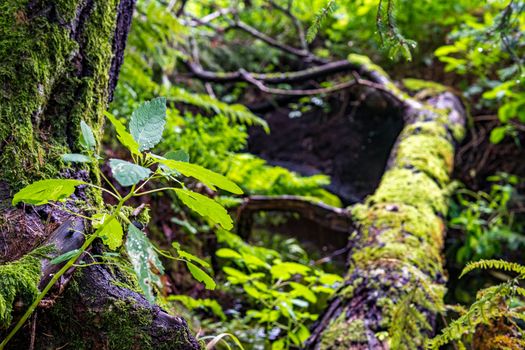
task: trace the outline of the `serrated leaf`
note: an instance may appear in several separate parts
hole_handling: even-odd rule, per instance
[[[175,170],[187,177],[192,177],[198,180],[214,191],[217,187],[235,194],[242,194],[243,192],[241,188],[231,181],[222,175],[214,172],[195,164],[167,159],[158,159],[159,162],[167,166],[171,169]]]
[[[81,154],[64,154],[63,156],[62,154],[62,159],[64,162],[83,163],[87,163],[91,161],[91,158],[85,155]]]
[[[104,244],[108,246],[111,250],[115,250],[122,245],[123,237],[123,229],[120,223],[116,218],[112,218],[104,227],[99,233],[99,236],[102,240]],[[92,222],[93,227],[96,229],[100,228],[111,216],[105,213],[99,213],[92,216],[93,221]]]
[[[174,189],[179,199],[187,206],[202,216],[206,217],[223,227],[224,229],[229,230],[233,227],[233,222],[231,218],[224,207],[212,199],[198,193],[183,189]]]
[[[136,184],[150,175],[151,170],[130,162],[118,159],[110,159],[109,164],[112,171],[113,177],[123,186],[131,186]]]
[[[166,99],[161,97],[144,103],[137,108],[132,114],[129,126],[130,132],[134,139],[139,145],[139,150],[142,151],[150,149],[160,142],[166,121]]]
[[[167,152],[164,156],[164,158],[173,160],[178,161],[185,162],[189,162],[189,155],[183,150],[176,150],[178,151],[173,151]]]
[[[44,205],[51,201],[63,201],[74,193],[76,186],[84,184],[86,183],[84,181],[69,179],[50,179],[46,180],[40,180],[29,185],[22,189],[13,197],[12,204],[15,205],[21,202],[34,205]]]
[[[50,263],[56,265],[69,260],[74,257],[79,253],[79,249],[76,249],[69,251],[57,257],[50,261]]]
[[[180,258],[188,261],[192,261],[197,263],[204,267],[208,267],[210,266],[207,262],[196,256],[181,249],[180,244],[177,242],[173,242],[172,245],[177,251],[178,254]]]
[[[110,113],[106,111],[105,115],[110,121],[114,126],[117,133],[117,137],[122,145],[128,149],[132,154],[139,155],[141,154],[139,150],[139,145],[134,139],[132,135],[127,132],[125,126],[114,116]]]
[[[138,280],[139,285],[148,301],[154,304],[155,300],[152,287],[155,283],[160,289],[162,286],[161,280],[158,274],[164,274],[164,269],[154,247],[144,233],[131,224],[128,228],[128,234],[126,242],[126,249]],[[152,271],[153,267],[156,271]]]
[[[198,281],[204,283],[206,289],[210,290],[214,290],[216,286],[216,284],[214,280],[205,272],[201,269],[192,263],[187,261],[186,263],[189,270],[193,277]]]
[[[96,146],[96,142],[92,129],[83,121],[80,122],[81,132],[81,137],[79,142],[81,146],[88,150],[94,150]]]

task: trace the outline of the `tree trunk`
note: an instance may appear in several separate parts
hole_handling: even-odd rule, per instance
[[[46,248],[39,248],[45,242],[54,244],[54,255],[82,245],[84,224],[63,211],[49,206],[12,208],[9,201],[13,193],[28,183],[44,178],[61,176],[98,182],[98,168],[88,166],[64,170],[60,158],[61,154],[79,151],[80,121],[85,121],[95,130],[97,141],[102,137],[103,114],[117,81],[135,0],[1,0],[0,8],[0,263],[0,309],[0,337],[4,337],[10,324],[31,302],[54,269],[45,258]],[[183,319],[169,315],[156,306],[150,304],[138,293],[124,286],[125,274],[100,265],[95,265],[76,272],[66,292],[57,299],[48,300],[47,309],[39,311],[8,348],[19,349],[33,348],[40,349],[198,349],[199,345],[191,335]],[[94,206],[101,205],[100,194],[81,190],[68,203],[68,210],[79,210],[79,202]],[[54,290],[54,296],[60,295],[71,273]]]
[[[404,95],[384,76],[383,86],[391,90],[390,95],[403,105],[406,124],[391,154],[387,170],[374,194],[368,197],[365,202],[350,208],[356,229],[350,238],[349,270],[344,283],[323,315],[317,322],[307,343],[307,348],[319,350],[336,349],[422,349],[425,341],[432,333],[436,314],[442,310],[446,282],[441,251],[443,247],[445,228],[444,218],[447,212],[447,191],[453,166],[455,144],[462,138],[465,113],[460,101],[447,91],[422,104]],[[370,67],[382,73],[379,67]]]

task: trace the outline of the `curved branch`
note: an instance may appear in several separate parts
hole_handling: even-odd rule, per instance
[[[254,213],[263,211],[294,212],[299,214],[304,218],[308,219],[328,229],[348,235],[353,229],[352,220],[348,210],[327,205],[323,203],[317,203],[299,196],[294,196],[284,195],[282,196],[252,196],[245,198],[244,202],[237,210],[238,233],[242,238],[247,238],[250,234],[252,223],[252,217]]]

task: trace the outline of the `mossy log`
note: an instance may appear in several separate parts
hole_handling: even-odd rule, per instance
[[[436,314],[442,310],[446,279],[443,264],[442,250],[444,242],[448,187],[453,166],[455,144],[462,138],[465,116],[465,112],[458,98],[447,92],[421,103],[403,94],[380,72],[383,86],[391,91],[390,96],[403,106],[406,123],[391,154],[387,169],[377,190],[362,203],[350,208],[356,229],[350,238],[349,269],[344,284],[338,291],[325,312],[317,322],[307,343],[307,348],[319,350],[356,349],[422,349],[427,338],[432,335]]]
[[[54,177],[76,178],[98,182],[98,167],[85,166],[65,169],[60,155],[79,151],[80,121],[84,121],[94,129],[97,142],[102,138],[103,114],[116,84],[136,0],[1,0],[0,5],[0,264],[0,338],[4,337],[9,326],[28,306],[56,268],[48,263],[49,257],[77,247],[83,242],[83,223],[73,219],[67,212],[49,206],[12,208],[10,202],[13,194],[25,185],[40,179]],[[37,313],[38,317],[28,324],[7,348],[12,349],[130,349],[141,348],[198,349],[199,345],[190,333],[184,320],[166,313],[156,306],[149,304],[140,294],[125,286],[126,277],[116,270],[98,264],[74,274],[70,287],[65,287],[74,271],[66,275]],[[101,206],[101,194],[85,190],[77,192],[67,204],[68,211],[80,211],[87,206]]]

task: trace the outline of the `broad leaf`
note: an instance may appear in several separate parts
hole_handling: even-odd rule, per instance
[[[63,156],[62,154],[62,159],[65,163],[66,162],[87,163],[91,161],[91,158],[85,155],[81,154],[64,154]]]
[[[222,175],[209,170],[195,164],[167,159],[158,159],[159,162],[167,166],[171,169],[175,170],[187,177],[192,177],[200,181],[214,191],[217,187],[235,194],[241,194],[244,192],[237,185]]]
[[[123,186],[131,186],[136,184],[150,175],[151,170],[130,162],[118,159],[110,159],[109,164],[112,171],[113,177]]]
[[[183,189],[174,189],[179,199],[187,206],[202,216],[208,218],[212,221],[222,226],[224,229],[229,230],[234,226],[231,218],[225,209],[218,203],[212,199],[198,193]]]
[[[92,129],[83,121],[80,122],[81,132],[81,137],[79,142],[81,146],[82,146],[86,149],[90,150],[94,150],[96,146],[96,142]]]
[[[139,285],[148,301],[154,304],[155,300],[153,293],[152,285],[155,284],[161,289],[162,285],[161,280],[158,274],[164,274],[164,269],[160,260],[151,243],[144,233],[131,224],[128,228],[128,234],[126,244],[126,249],[138,280]],[[156,271],[152,271],[153,267]]]
[[[271,266],[271,272],[272,276],[278,279],[288,280],[291,276],[296,274],[305,275],[310,271],[309,267],[301,264],[290,262],[284,262]]]
[[[51,201],[63,201],[73,194],[76,186],[84,184],[86,183],[84,181],[69,179],[50,179],[46,180],[41,180],[33,183],[20,190],[14,197],[11,204],[15,205],[21,202],[34,205],[44,205]]]
[[[123,238],[123,229],[120,223],[116,218],[112,218],[104,227],[99,233],[99,236],[106,245],[112,250],[119,248],[122,244]],[[105,213],[99,213],[92,216],[93,221],[92,224],[95,229],[102,227],[111,216]]]
[[[208,274],[198,267],[190,262],[187,261],[186,263],[189,270],[192,275],[196,280],[205,284],[206,289],[210,290],[214,290],[216,286],[215,282]]]
[[[69,251],[57,257],[50,261],[50,263],[56,265],[69,260],[74,257],[79,253],[79,249],[76,249]]]
[[[139,150],[142,151],[150,149],[160,142],[166,121],[166,98],[157,98],[144,103],[135,110],[132,114],[129,126],[130,132],[134,139],[139,145]]]
[[[117,137],[122,145],[126,147],[130,152],[136,155],[140,155],[141,154],[139,150],[139,145],[134,139],[132,135],[127,132],[125,126],[114,116],[110,112],[105,112],[105,116],[108,118],[115,128],[117,133]]]

